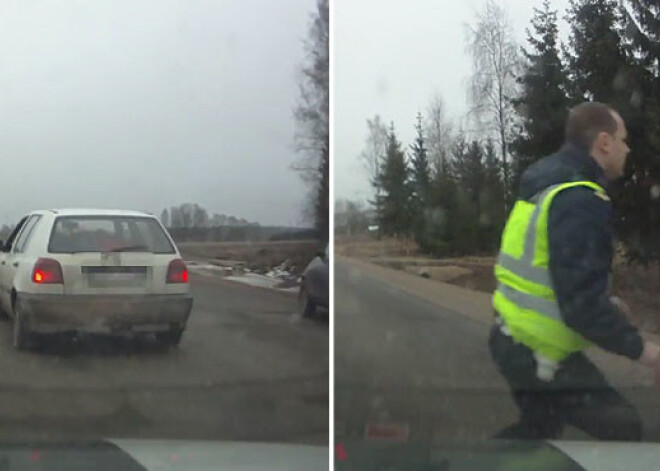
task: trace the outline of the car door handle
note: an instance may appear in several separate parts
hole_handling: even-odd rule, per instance
[[[18,267],[19,266],[19,262],[14,262],[12,265],[15,267]]]
[[[6,265],[6,261],[3,260],[1,263],[2,265]]]

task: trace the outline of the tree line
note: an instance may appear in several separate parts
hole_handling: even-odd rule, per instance
[[[383,136],[383,157],[373,175],[372,185],[377,189],[373,203],[380,233],[400,237],[414,237],[424,251],[440,256],[487,252],[491,252],[496,249],[497,241],[504,219],[504,189],[502,165],[498,157],[494,140],[489,138],[484,141],[469,138],[464,132],[460,132],[443,146],[437,146],[438,142],[428,138],[423,118],[420,113],[417,117],[415,140],[405,150],[398,137],[393,123],[386,129],[377,116],[369,125],[380,127],[379,133]],[[432,147],[436,149],[436,154],[431,151]]]
[[[469,105],[467,114],[459,121],[448,118],[441,97],[433,97],[424,115],[416,116],[414,141],[405,146],[399,141],[395,123],[387,125],[378,114],[367,121],[367,136],[361,157],[369,173],[374,192],[371,202],[381,234],[415,238],[423,250],[439,256],[496,252],[506,216],[515,199],[521,175],[530,164],[558,149],[563,141],[563,130],[568,110],[576,104],[588,100],[606,102],[619,110],[627,125],[631,150],[625,178],[611,187],[619,235],[631,259],[647,261],[660,259],[660,43],[660,4],[655,0],[572,0],[564,13],[570,32],[566,43],[559,40],[558,11],[546,0],[534,11],[524,47],[517,44],[505,10],[494,1],[490,0],[467,29],[466,49],[472,58],[473,70],[468,87]]]
[[[239,226],[259,226],[259,223],[251,223],[244,219],[215,213],[211,217],[206,209],[197,204],[189,203],[185,203],[178,206],[163,209],[160,218],[162,223],[168,228],[177,229],[207,228],[228,226],[232,227]]]

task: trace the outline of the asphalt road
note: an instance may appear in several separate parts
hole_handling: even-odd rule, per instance
[[[190,280],[195,305],[180,346],[170,349],[160,347],[149,339],[126,339],[60,336],[47,338],[36,351],[18,352],[11,348],[11,324],[5,321],[0,326],[0,439],[161,438],[201,440],[239,440],[328,445],[328,320],[302,320],[296,317],[296,296],[222,281],[212,276],[193,275]]]
[[[517,418],[517,411],[504,382],[491,361],[487,345],[489,326],[405,292],[353,266],[338,262],[335,269],[335,401],[336,435],[339,440],[362,440],[369,425],[387,425],[375,433],[402,435],[407,428],[409,441],[438,442],[457,439],[468,440],[487,438]],[[645,441],[660,441],[660,390],[637,383],[628,383],[619,388],[637,407],[645,421]],[[626,379],[626,361],[611,365],[604,371],[607,376]],[[564,439],[590,439],[585,433],[569,427],[564,434]]]

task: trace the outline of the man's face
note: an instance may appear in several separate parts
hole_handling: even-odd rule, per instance
[[[618,113],[614,112],[613,114],[617,123],[617,131],[612,135],[604,133],[601,148],[605,160],[604,171],[607,179],[614,180],[623,176],[625,171],[625,167],[627,156],[630,151],[626,141],[627,137],[627,130],[624,121]]]
[[[626,161],[629,153],[630,149],[627,143],[627,130],[624,121],[618,113],[615,115],[617,122],[617,130],[614,137],[614,142],[613,157],[615,166],[617,170],[617,178],[624,175]]]

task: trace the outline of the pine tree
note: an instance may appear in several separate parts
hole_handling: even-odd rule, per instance
[[[660,181],[660,129],[660,18],[660,2],[648,0],[626,0],[627,8],[621,8],[622,24],[620,30],[625,42],[625,48],[630,69],[629,75],[630,89],[628,105],[622,113],[627,125],[631,150],[629,161],[629,173],[634,177],[616,188],[616,210],[620,236],[626,243],[629,257],[647,263],[654,259],[660,261],[660,208],[650,197],[649,193],[653,182]]]
[[[464,140],[459,140],[454,151],[454,170],[460,185],[470,197],[470,201],[474,204],[478,213],[479,207],[479,194],[484,182],[485,172],[483,160],[483,150],[478,141],[474,140],[468,145]]]
[[[622,8],[622,35],[626,42],[628,61],[632,66],[632,78],[634,86],[629,101],[634,123],[628,123],[632,117],[626,115],[628,127],[633,127],[630,141],[635,145],[633,167],[640,168],[647,168],[652,176],[660,175],[660,161],[657,157],[660,153],[660,3],[656,0],[627,0],[628,8]]]
[[[411,146],[410,160],[412,165],[412,180],[416,197],[422,207],[428,204],[429,195],[430,173],[429,163],[425,141],[421,113],[417,114],[417,123],[415,127],[417,133],[414,142]]]
[[[574,84],[578,96],[571,97],[576,103],[587,99],[607,103],[616,106],[626,101],[626,92],[628,84],[628,68],[619,28],[622,18],[618,9],[616,0],[571,0],[567,19],[571,27],[571,32],[569,40],[570,51],[567,58],[570,72],[569,77]]]
[[[417,113],[417,123],[415,127],[417,134],[414,141],[410,146],[411,182],[413,190],[412,207],[413,234],[417,242],[422,245],[428,236],[427,223],[431,201],[431,181],[430,168],[421,113]]]
[[[497,155],[494,142],[490,139],[488,139],[484,148],[484,156],[483,161],[485,177],[485,186],[491,188],[503,191],[502,171],[502,164]]]
[[[412,190],[410,182],[410,174],[405,155],[397,138],[393,123],[389,131],[386,158],[378,177],[378,184],[381,189],[381,194],[378,198],[377,208],[379,212],[378,217],[382,233],[387,235],[404,236],[409,235],[412,218],[411,210]]]
[[[423,251],[436,256],[447,256],[455,253],[454,239],[457,234],[452,223],[457,216],[457,208],[458,188],[452,171],[451,156],[447,154],[443,160],[445,170],[434,172],[430,182],[429,198],[430,202],[425,212],[425,234],[418,242]]]
[[[645,68],[657,79],[660,74],[660,2],[657,0],[625,0],[629,8],[623,10],[625,21],[625,34],[632,44],[632,46],[636,53],[636,59],[639,65]]]
[[[533,31],[527,30],[529,47],[522,52],[525,58],[524,72],[518,80],[521,87],[521,96],[513,102],[522,118],[521,130],[511,146],[514,155],[513,172],[513,190],[517,191],[521,175],[531,163],[557,150],[562,144],[565,123],[569,106],[569,102],[566,92],[568,79],[566,70],[560,58],[558,39],[557,11],[550,9],[550,0],[544,0],[542,9],[535,8],[531,25]]]
[[[488,140],[484,148],[484,186],[480,194],[480,203],[481,213],[479,217],[480,239],[479,249],[491,254],[494,253],[499,249],[501,233],[503,229],[505,221],[505,214],[504,207],[501,203],[504,198],[504,188],[502,178],[502,168],[501,163],[498,158],[495,146],[492,140]]]
[[[426,145],[423,131],[422,120],[422,115],[418,113],[415,128],[417,133],[414,141],[410,148],[411,182],[413,192],[412,197],[412,228],[415,239],[419,242],[426,236],[426,225],[425,220],[430,201],[430,171]]]
[[[451,227],[450,225],[452,250],[455,255],[473,254],[479,251],[479,229],[480,197],[485,175],[483,163],[483,151],[478,141],[468,142],[463,134],[459,134],[452,149],[452,167],[456,184],[455,195],[455,206],[451,214]]]

